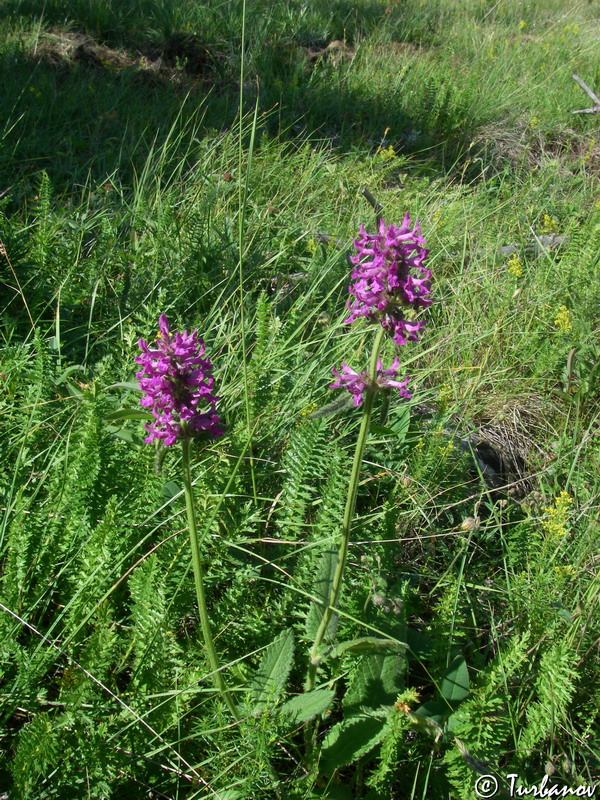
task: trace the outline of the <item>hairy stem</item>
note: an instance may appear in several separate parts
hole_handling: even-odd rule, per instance
[[[352,520],[354,516],[362,461],[369,431],[375,393],[375,383],[379,353],[385,331],[381,326],[376,337],[372,352],[369,370],[371,381],[371,386],[367,391],[363,406],[363,413],[354,455],[341,531],[342,535],[335,572],[327,605],[320,623],[310,654],[310,662],[307,676],[306,687],[307,692],[315,687],[317,669],[321,658],[320,650],[332,617],[337,608],[349,545]]]
[[[190,466],[190,439],[185,438],[182,443],[183,447],[183,456],[182,460],[186,507],[192,554],[192,560],[195,586],[203,636],[209,662],[213,675],[215,685],[228,707],[234,718],[239,721],[241,717],[225,684],[214,645],[208,613],[203,578],[203,567],[198,538],[196,516]]]

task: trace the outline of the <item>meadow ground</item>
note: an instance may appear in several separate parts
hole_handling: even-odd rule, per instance
[[[580,796],[599,779],[599,599],[600,113],[571,113],[594,105],[571,76],[575,73],[600,95],[600,14],[592,0],[427,0],[300,3],[127,0],[121,3],[6,0],[0,6],[0,307],[0,544],[1,792],[12,798],[138,798],[471,800],[487,774],[510,797],[511,779],[529,788],[544,780]],[[382,347],[385,367],[398,354],[413,397],[378,396],[364,453],[338,612],[327,618],[361,408],[322,409],[345,392],[328,388],[341,361],[366,369],[375,328],[361,321],[345,324],[352,244],[361,222],[374,231],[375,215],[364,189],[380,203],[386,224],[418,219],[428,247],[434,297],[420,341]],[[198,328],[212,362],[226,435],[193,448],[191,465],[210,625],[227,695],[215,688],[215,664],[204,645],[192,571],[180,448],[145,445],[135,374],[139,337],[154,341],[162,312],[175,330]],[[322,622],[326,634],[312,675],[308,655]]]

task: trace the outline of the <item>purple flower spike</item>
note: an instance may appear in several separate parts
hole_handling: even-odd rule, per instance
[[[337,379],[334,383],[330,384],[330,388],[347,388],[353,396],[353,402],[355,406],[360,406],[363,402],[365,390],[371,386],[371,379],[367,370],[359,373],[354,370],[343,361],[341,367],[342,373],[335,368],[331,369]],[[397,380],[399,359],[395,358],[390,367],[384,370],[381,359],[378,359],[375,387],[379,389],[396,388],[402,397],[409,399],[412,395],[407,391],[406,387],[410,379],[407,375],[402,381]]]
[[[348,290],[353,297],[348,300],[349,315],[344,322],[349,323],[360,317],[367,317],[371,322],[380,322],[398,346],[418,339],[418,333],[425,323],[411,319],[412,313],[431,304],[431,271],[423,265],[428,253],[418,222],[412,228],[409,215],[405,214],[402,226],[387,225],[381,220],[378,234],[368,234],[363,223],[359,229],[359,237],[353,242],[358,254],[350,258],[355,267],[352,273],[353,283]],[[404,312],[406,308],[412,309],[406,317]]]
[[[140,339],[138,343],[142,353],[134,359],[143,367],[136,375],[140,388],[145,393],[140,402],[142,406],[150,408],[155,419],[144,426],[149,434],[144,441],[162,440],[167,447],[181,439],[204,435],[214,437],[224,434],[216,408],[218,398],[213,393],[212,364],[209,359],[203,358],[205,350],[204,342],[197,335],[197,331],[170,334],[168,318],[162,313],[159,319],[159,332],[155,348],[151,349],[145,339]],[[200,410],[199,403],[209,407]]]

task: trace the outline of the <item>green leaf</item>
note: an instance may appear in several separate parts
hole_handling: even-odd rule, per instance
[[[406,642],[414,656],[418,658],[426,658],[431,652],[433,648],[433,642],[431,638],[426,636],[418,631],[410,628],[408,628],[405,633]]]
[[[163,496],[169,499],[173,498],[181,493],[182,489],[176,482],[172,481],[168,481],[162,488],[162,492]]]
[[[364,656],[352,674],[343,702],[345,709],[357,709],[363,707],[373,709],[392,704],[403,689],[407,663],[405,653],[394,653],[392,654],[375,654]]]
[[[431,701],[418,708],[415,713],[409,712],[408,716],[410,723],[429,735],[433,736],[437,741],[443,734],[443,730],[441,724],[447,716],[448,709],[443,710],[442,705],[439,701]]]
[[[292,718],[293,724],[308,721],[323,713],[329,708],[333,701],[335,694],[334,690],[322,689],[318,689],[301,694],[288,700],[281,708],[282,713]]]
[[[438,699],[434,699],[423,704],[415,710],[413,717],[430,720],[438,724],[443,723],[450,713],[451,710],[446,703]]]
[[[329,599],[337,562],[338,554],[336,548],[330,547],[323,554],[319,569],[312,590],[312,594],[319,602],[312,601],[308,611],[306,622],[306,631],[308,638],[314,641],[327,604]],[[337,625],[337,614],[333,613],[325,635],[325,639],[332,640],[335,636]]]
[[[573,616],[571,612],[561,603],[559,601],[551,602],[551,607],[555,610],[559,616],[567,622],[571,623],[573,620]]]
[[[370,433],[374,435],[388,437],[392,437],[396,438],[396,434],[394,430],[388,426],[375,423],[371,423],[370,428]]]
[[[404,443],[410,427],[411,416],[410,407],[406,404],[401,404],[395,408],[393,420],[392,418],[388,424],[393,431],[395,435],[397,445]]]
[[[382,740],[386,726],[386,720],[367,716],[348,718],[336,724],[330,731],[323,742],[321,764],[322,771],[329,773],[338,767],[352,763],[374,748]]]
[[[121,427],[110,425],[112,426],[107,426],[107,432],[112,434],[116,437],[124,440],[132,444],[139,444],[139,435],[135,434],[131,431]]]
[[[140,409],[119,409],[119,410],[106,414],[104,419],[108,421],[117,421],[131,419],[153,420],[153,415],[149,412],[147,412]]]
[[[280,696],[284,689],[292,664],[294,650],[293,629],[287,629],[266,648],[261,659],[260,665],[250,682],[250,687],[255,699],[255,709],[259,711]]]
[[[331,655],[337,657],[346,652],[357,654],[379,653],[383,650],[389,650],[405,652],[409,649],[407,644],[388,639],[384,639],[373,637],[363,637],[339,643],[333,649]]]
[[[469,674],[466,662],[463,656],[458,655],[453,660],[440,685],[440,693],[452,707],[456,706],[469,695],[470,687]]]
[[[127,381],[123,382],[118,382],[111,384],[108,388],[112,388],[117,387],[130,389],[140,391],[140,387],[138,381]]]
[[[79,364],[71,366],[64,370],[60,376],[55,380],[55,385],[58,385],[66,381],[67,377],[74,372],[81,371],[85,370],[83,366]]]

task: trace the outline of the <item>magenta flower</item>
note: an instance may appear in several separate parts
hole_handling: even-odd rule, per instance
[[[217,398],[213,393],[212,363],[203,357],[205,350],[204,342],[198,338],[196,329],[190,334],[186,331],[172,335],[169,330],[169,323],[165,314],[161,314],[159,320],[159,331],[155,349],[150,349],[146,340],[140,339],[138,343],[143,354],[134,358],[143,368],[135,374],[141,389],[145,394],[140,401],[141,405],[150,408],[155,420],[144,425],[149,434],[144,441],[162,440],[167,447],[180,439],[201,436],[218,436],[224,434],[216,408]]]
[[[429,251],[425,247],[418,221],[412,229],[409,215],[405,214],[401,227],[386,224],[381,219],[378,234],[366,234],[364,223],[360,225],[360,236],[353,242],[358,254],[350,258],[355,267],[352,274],[354,282],[348,289],[353,298],[348,300],[348,308],[351,312],[345,322],[349,323],[360,317],[366,317],[371,321],[381,323],[398,346],[418,339],[418,333],[425,323],[421,320],[414,320],[410,318],[417,309],[431,305],[431,271],[423,265]],[[409,318],[405,316],[405,309],[409,309]]]
[[[341,373],[335,368],[331,369],[337,379],[334,383],[330,384],[330,388],[347,388],[353,396],[353,402],[355,406],[360,406],[364,398],[363,394],[371,385],[371,380],[367,370],[358,373],[342,361],[341,366]],[[407,375],[402,381],[396,380],[398,372],[399,359],[396,357],[389,368],[384,370],[381,359],[378,359],[375,389],[396,388],[402,397],[409,399],[412,395],[407,391],[406,387],[410,379]]]

